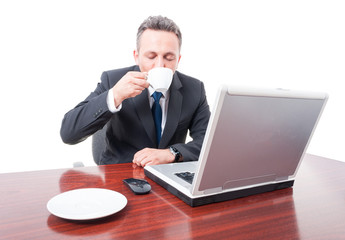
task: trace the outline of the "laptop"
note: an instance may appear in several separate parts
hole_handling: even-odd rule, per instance
[[[241,87],[222,85],[218,91],[215,104],[208,125],[198,161],[147,166],[143,169],[148,177],[191,206],[195,206],[224,201],[280,189],[288,188],[293,186],[297,171],[328,98],[327,93],[317,92],[309,92],[280,89],[268,89]]]

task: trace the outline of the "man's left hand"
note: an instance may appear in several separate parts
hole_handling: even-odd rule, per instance
[[[174,156],[170,151],[169,149],[160,149],[148,148],[144,148],[135,154],[133,159],[133,163],[139,166],[144,167],[147,165],[154,165],[161,164],[170,163],[174,162],[175,157]]]

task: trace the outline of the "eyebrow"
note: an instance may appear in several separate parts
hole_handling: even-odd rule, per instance
[[[164,54],[165,56],[170,55],[176,56],[176,54],[172,52],[167,52],[169,53]]]
[[[148,51],[144,53],[145,55],[156,54],[158,53],[155,51]],[[164,56],[168,55],[172,55],[176,56],[177,55],[173,52],[168,52],[164,53]]]

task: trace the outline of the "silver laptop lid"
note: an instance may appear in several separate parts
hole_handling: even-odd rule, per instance
[[[192,195],[207,194],[232,189],[261,185],[270,182],[279,182],[294,178],[301,160],[304,154],[328,97],[326,93],[305,92],[279,89],[262,89],[222,86],[219,91],[206,133],[192,187]]]

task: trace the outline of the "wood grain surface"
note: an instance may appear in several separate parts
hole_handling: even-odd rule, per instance
[[[133,168],[131,164],[124,164],[66,169],[0,174],[0,239],[158,239],[345,239],[345,163],[307,154],[301,165],[293,188],[285,189],[229,201],[192,208],[146,177],[142,168]],[[128,203],[124,209],[117,213],[105,218],[89,221],[72,221],[62,219],[50,214],[46,207],[47,202],[56,195],[69,190],[90,187],[110,189],[121,193],[127,197]],[[147,179],[152,187],[151,193],[144,195],[135,195],[122,183],[123,179],[132,177]]]

